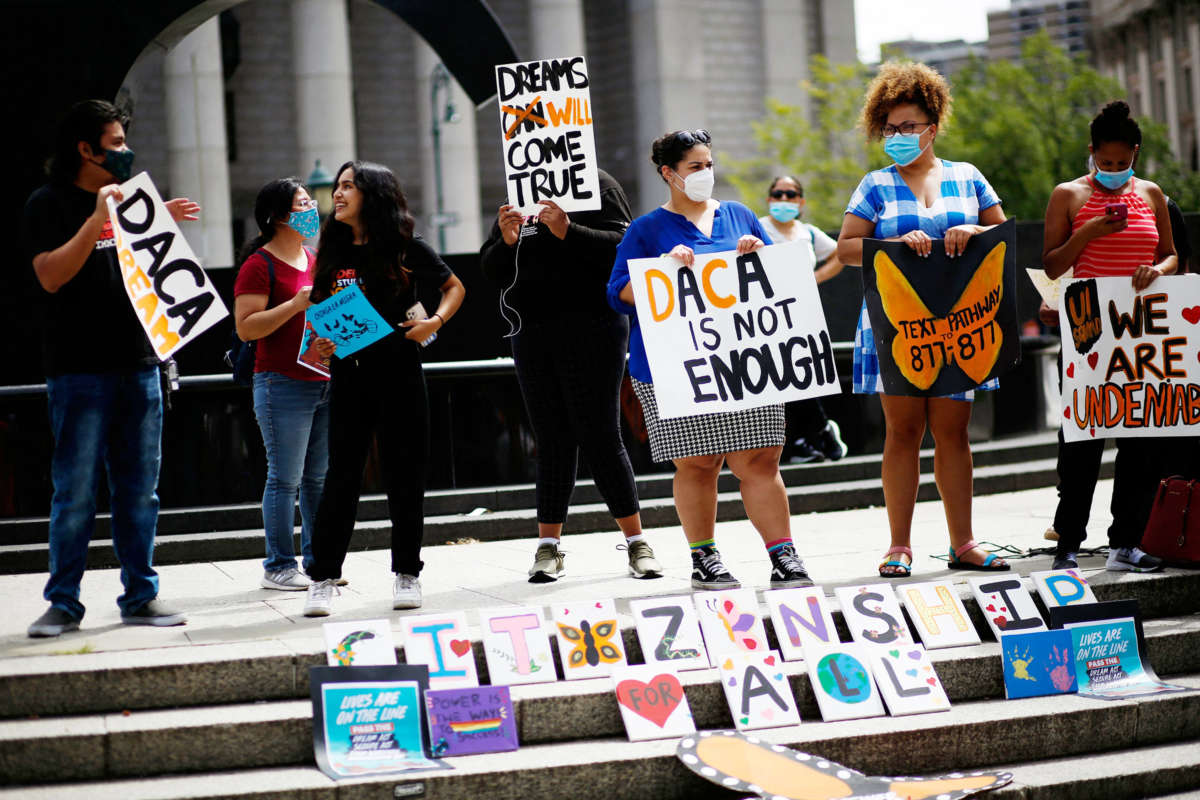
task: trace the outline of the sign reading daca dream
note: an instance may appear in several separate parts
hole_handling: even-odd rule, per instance
[[[1059,311],[1062,337],[1062,376],[1063,432],[1065,441],[1136,436],[1195,436],[1200,430],[1200,276],[1189,275],[1161,277],[1140,293],[1134,291],[1130,277],[1076,279],[1065,286]]]
[[[694,266],[689,268],[670,256],[629,261],[630,277],[661,418],[669,418],[746,409],[840,392],[831,344],[814,276],[812,249],[800,242],[768,246],[742,256],[733,251],[696,255]]]
[[[514,207],[534,213],[533,205],[550,199],[567,212],[593,210],[601,207],[596,153],[593,134],[588,73],[584,57],[578,56],[495,66],[508,202]]]
[[[119,204],[111,197],[106,201],[115,238],[123,282],[135,312],[158,358],[165,360],[190,341],[228,315],[226,308],[162,200],[148,174],[143,172],[120,185],[123,199]]]
[[[866,303],[878,356],[879,372],[885,392],[892,395],[943,396],[971,390],[1006,371],[1020,361],[1019,333],[1017,324],[1015,258],[1015,222],[1009,221],[971,237],[962,255],[949,258],[940,239],[934,242],[929,257],[919,256],[902,241],[864,240],[863,275]]]

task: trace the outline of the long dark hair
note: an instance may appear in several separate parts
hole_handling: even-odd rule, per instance
[[[296,192],[305,188],[303,183],[298,177],[286,177],[270,181],[260,189],[255,202],[254,217],[260,233],[245,243],[239,252],[237,261],[240,265],[253,253],[273,239],[276,232],[275,223],[287,220],[292,211]]]
[[[409,276],[401,262],[413,237],[414,221],[397,178],[391,170],[377,163],[353,160],[342,165],[335,174],[338,181],[347,169],[352,170],[354,184],[362,194],[360,221],[365,234],[366,259],[355,259],[350,255],[353,244],[353,230],[350,225],[338,221],[332,214],[326,219],[320,235],[313,287],[314,299],[323,299],[331,295],[337,270],[350,265],[355,266],[367,294],[395,292],[408,286]]]
[[[57,184],[68,184],[74,182],[79,172],[82,162],[77,146],[80,141],[88,142],[94,154],[101,151],[100,141],[108,124],[119,121],[125,128],[129,121],[126,115],[113,104],[103,100],[84,100],[73,105],[62,119],[56,133],[54,153],[46,164],[46,170],[51,181]]]

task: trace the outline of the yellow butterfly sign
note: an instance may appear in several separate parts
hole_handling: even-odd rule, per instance
[[[864,273],[868,308],[879,360],[879,373],[888,394],[945,395],[975,388],[1019,361],[1013,246],[1013,222],[974,236],[963,255],[950,259],[937,241],[929,258],[918,256],[902,243],[868,240],[864,256],[871,268]]]

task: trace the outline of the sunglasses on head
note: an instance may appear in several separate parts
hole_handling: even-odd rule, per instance
[[[675,138],[686,147],[690,148],[698,144],[711,144],[711,135],[705,129],[697,129],[693,131],[682,130],[675,133]]]
[[[770,192],[770,197],[774,199],[781,199],[785,197],[788,199],[794,199],[800,196],[802,196],[800,192],[793,190],[774,190]]]

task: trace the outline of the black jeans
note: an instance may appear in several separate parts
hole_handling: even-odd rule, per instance
[[[798,439],[808,439],[814,437],[826,428],[828,419],[819,398],[810,398],[787,403],[785,409],[787,428],[787,442],[790,443]]]
[[[627,517],[640,510],[630,461],[621,437],[619,396],[629,332],[628,320],[624,316],[580,313],[570,317],[527,323],[511,341],[517,374],[537,445],[537,477],[536,486],[537,518],[540,523],[557,524],[565,521],[576,478],[578,450],[582,449],[598,489],[615,518]]]
[[[353,531],[365,467],[373,437],[377,443],[391,523],[391,571],[418,576],[423,565],[420,554],[423,532],[423,505],[429,456],[428,424],[429,410],[423,374],[416,356],[396,358],[393,351],[384,350],[365,357],[334,360],[330,395],[329,464],[312,538],[313,563],[307,572],[313,580],[339,578]]]

